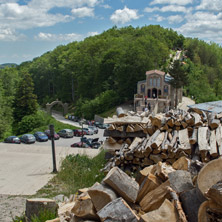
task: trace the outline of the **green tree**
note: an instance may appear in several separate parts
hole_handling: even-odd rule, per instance
[[[14,120],[17,122],[21,121],[24,116],[34,114],[36,113],[38,105],[37,102],[37,96],[33,93],[34,89],[34,86],[33,81],[30,74],[26,71],[25,70],[19,83],[18,86],[16,96],[14,103]]]
[[[188,74],[186,70],[185,65],[182,64],[179,60],[175,60],[172,65],[171,64],[168,70],[168,73],[171,75],[172,79],[171,78],[170,83],[176,90],[175,105],[177,108],[178,94],[178,89],[184,86],[188,83]]]

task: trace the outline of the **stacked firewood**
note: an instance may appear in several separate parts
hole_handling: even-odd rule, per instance
[[[171,110],[166,113],[161,113],[154,116],[145,112],[139,115],[139,114],[131,112],[127,114],[114,116],[115,117],[105,119],[104,122],[110,124],[110,126],[104,133],[108,138],[104,145],[106,148],[115,150],[114,155],[107,164],[104,170],[108,172],[112,167],[117,166],[123,170],[128,172],[132,172],[156,163],[160,161],[172,164],[178,159],[183,156],[195,160],[200,160],[203,162],[207,162],[222,155],[222,130],[221,125],[222,115],[212,113],[208,115],[203,111],[196,109],[191,109],[187,111],[181,110]]]
[[[192,161],[184,157],[182,157],[171,166],[165,163],[159,162],[157,164],[147,167],[140,171],[135,179],[129,176],[123,171],[117,167],[112,168],[100,183],[96,182],[92,187],[81,189],[79,193],[68,202],[59,204],[58,214],[58,218],[47,222],[90,222],[98,222],[102,221],[109,222],[119,222],[123,221],[136,222],[194,222],[221,221],[221,216],[222,208],[221,203],[222,199],[221,188],[221,183],[215,184],[215,181],[222,179],[222,174],[219,173],[222,162],[220,158],[210,166],[205,166],[199,171],[203,164],[198,161]],[[202,192],[203,188],[214,202],[204,202],[205,198]],[[193,171],[194,167],[198,171]],[[210,172],[214,170],[215,174]],[[206,167],[206,170],[201,170]],[[197,179],[194,178],[198,175]],[[209,209],[211,210],[209,215]]]

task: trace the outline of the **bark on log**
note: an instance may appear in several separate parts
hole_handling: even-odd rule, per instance
[[[130,177],[125,173],[117,167],[113,167],[115,168],[112,168],[103,180],[103,181],[111,187],[112,187],[114,191],[115,191],[122,197],[126,200],[134,203],[136,200],[139,189],[139,184]],[[121,181],[120,179],[121,177]]]
[[[197,127],[204,125],[203,124],[202,120],[201,122],[201,117],[198,113],[192,112],[191,114],[194,118],[194,125]]]
[[[156,167],[154,166],[148,166],[150,167],[145,167],[142,171],[141,169],[137,175],[136,180],[137,181],[140,186],[141,184],[144,180],[150,173],[153,174],[154,174],[155,170]]]
[[[199,150],[200,152],[205,151],[209,151],[210,149],[208,142],[207,136],[208,132],[208,127],[199,127],[198,130],[198,140]]]
[[[114,221],[112,222],[119,221],[124,221],[137,222],[139,221],[139,217],[135,214],[128,204],[121,198],[119,198],[114,200],[108,204],[98,212],[97,213],[100,218],[101,221]]]
[[[215,184],[210,188],[206,194],[206,196],[212,200],[216,203],[221,206],[222,209],[222,181],[219,181],[219,182]]]
[[[219,119],[215,119],[216,115],[216,114],[212,112],[209,116],[209,119],[208,124],[211,129],[212,130],[216,129],[219,125],[220,124],[220,120]]]
[[[191,147],[189,141],[188,133],[187,129],[182,129],[184,130],[180,130],[179,133],[179,140],[180,144],[179,149],[185,152],[186,153],[191,154]]]
[[[189,140],[190,144],[195,144],[197,141],[197,134],[198,130],[196,127],[193,131],[192,135]]]
[[[140,202],[141,203],[139,203],[141,207],[144,212],[147,212],[158,209],[161,205],[164,202],[165,198],[169,197],[169,194],[167,188],[170,184],[169,181],[166,181],[155,189],[146,194]]]
[[[212,132],[211,130],[210,139],[210,155],[215,158],[216,157],[218,156],[217,150],[216,139],[216,135],[214,129]]]
[[[97,182],[88,190],[89,197],[90,196],[94,206],[96,210],[97,211],[98,211],[104,207],[107,204],[117,198],[117,196],[116,194],[111,188],[104,184],[101,184]]]
[[[153,141],[151,145],[152,148],[157,149],[159,146],[160,148],[160,146],[162,143],[164,139],[165,133],[163,132],[161,132],[157,137],[153,139]]]
[[[181,193],[185,191],[189,190],[193,188],[193,182],[192,184],[191,174],[189,172],[182,170],[179,170],[172,172],[168,174],[170,185],[177,193]]]
[[[126,115],[123,109],[121,108],[123,107],[119,107],[116,109],[117,117],[120,118],[126,116]]]

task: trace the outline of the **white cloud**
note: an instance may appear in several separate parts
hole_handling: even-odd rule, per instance
[[[156,20],[157,22],[161,22],[166,19],[164,17],[159,15],[155,15]]]
[[[132,20],[140,19],[139,18],[140,16],[138,14],[138,10],[132,9],[130,9],[125,6],[123,10],[119,9],[117,10],[111,15],[110,20],[115,24],[124,24]]]
[[[217,14],[217,15],[212,13],[206,12],[196,12],[196,13],[192,15],[190,14],[185,17],[187,21],[186,23],[176,30],[186,36],[195,37],[196,37],[207,40],[216,42],[221,44],[222,36],[222,13]]]
[[[108,9],[112,8],[110,5],[106,4],[104,5],[99,6],[102,7],[106,9]]]
[[[148,7],[143,10],[146,12],[151,12],[155,11],[166,12],[179,12],[188,13],[193,10],[191,9],[193,8],[188,7],[190,8],[183,7],[185,6],[171,5],[167,5],[169,6],[165,6],[161,8],[156,7],[152,8],[150,8]]]
[[[83,7],[81,8],[72,9],[72,11],[71,11],[74,16],[77,17],[81,18],[84,17],[93,17],[94,15],[94,9],[92,8]]]
[[[96,32],[88,32],[87,35],[87,37],[92,36],[98,35],[100,33]]]
[[[14,30],[7,28],[5,29],[0,29],[0,40],[5,41],[12,41],[23,40],[25,39],[25,35],[16,33],[15,30]]]
[[[222,1],[220,0],[202,0],[199,6],[196,7],[197,10],[204,10],[217,11],[221,11],[222,9]]]
[[[180,15],[172,15],[174,16],[170,16],[166,19],[168,19],[169,24],[181,23],[184,19],[185,18]]]
[[[193,1],[194,0],[155,0],[151,2],[150,5],[161,4],[169,4],[184,5],[191,4]]]
[[[36,36],[35,37],[36,40],[49,41],[78,41],[82,39],[83,38],[82,35],[80,35],[75,33],[65,34],[57,34],[45,33],[41,32]]]

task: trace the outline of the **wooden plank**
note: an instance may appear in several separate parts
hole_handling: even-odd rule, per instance
[[[111,187],[112,187],[115,192],[116,192],[122,197],[126,200],[134,203],[136,200],[139,189],[139,184],[120,169],[117,167],[113,167],[115,168],[112,168],[103,180],[103,181]],[[121,177],[121,181],[120,179]]]

